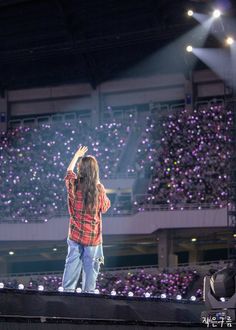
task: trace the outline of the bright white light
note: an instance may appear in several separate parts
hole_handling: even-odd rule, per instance
[[[186,48],[187,53],[188,52],[192,52],[193,48],[191,45],[188,45]]]
[[[9,251],[9,255],[14,255],[14,251]]]
[[[162,295],[161,293],[161,298],[164,299],[166,299],[166,294],[164,292]]]
[[[79,286],[76,290],[77,293],[81,293],[82,291],[82,290]]]
[[[19,284],[18,287],[19,290],[23,290],[24,289],[24,285],[23,284]]]
[[[134,293],[133,295],[133,292],[129,291],[131,292],[128,292],[128,296],[131,297],[133,297]]]
[[[226,43],[227,45],[231,45],[235,42],[234,41],[233,37],[230,36],[226,38]]]
[[[176,297],[177,300],[181,300],[182,298],[182,297],[179,293]]]
[[[193,16],[193,11],[192,10],[188,10],[187,13],[188,16]]]
[[[59,286],[61,287],[58,287],[58,291],[61,292],[65,291],[64,290],[63,287]]]
[[[221,297],[220,300],[221,302],[225,302],[225,298],[223,297]]]
[[[99,292],[100,294],[99,289],[95,289],[94,292],[95,294],[99,294]]]
[[[111,293],[112,296],[116,296],[116,291],[114,290],[112,290]]]
[[[219,9],[215,9],[213,12],[213,14],[212,14],[214,18],[219,18],[221,15],[221,11]]]
[[[190,299],[192,301],[196,301],[196,297],[195,296],[191,296]]]
[[[0,284],[0,289],[3,289],[4,287],[4,283],[2,281]]]
[[[150,297],[150,293],[148,292],[146,292],[145,295],[146,298],[149,298]]]
[[[38,291],[44,291],[44,286],[43,285],[39,285],[38,287]]]

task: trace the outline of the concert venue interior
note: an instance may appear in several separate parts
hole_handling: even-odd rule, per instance
[[[232,0],[51,0],[0,0],[0,329],[121,329],[182,328],[232,327],[236,326],[236,171],[236,19],[236,2]],[[64,177],[71,159],[80,145],[88,146],[88,153],[96,157],[100,168],[100,177],[112,205],[103,218],[103,246],[105,262],[100,271],[94,293],[81,292],[81,278],[75,292],[64,292],[62,284],[62,276],[66,258],[69,217]]]

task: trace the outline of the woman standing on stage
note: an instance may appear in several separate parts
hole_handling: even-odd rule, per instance
[[[80,147],[74,156],[67,170],[65,181],[68,197],[68,208],[70,216],[69,225],[69,231],[67,240],[68,248],[68,253],[66,259],[62,283],[64,291],[74,291],[76,288],[82,270],[83,268],[82,291],[89,292],[93,292],[96,286],[96,282],[100,267],[100,264],[104,262],[102,242],[102,222],[101,213],[105,213],[110,208],[110,201],[107,196],[104,187],[99,180],[99,166],[94,156],[84,156],[88,149],[87,147]],[[75,165],[79,159],[77,167],[78,171],[78,176],[73,172]]]

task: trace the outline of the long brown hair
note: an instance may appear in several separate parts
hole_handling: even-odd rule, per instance
[[[99,169],[97,161],[95,157],[88,155],[89,156],[85,156],[79,161],[78,166],[78,176],[76,180],[75,180],[73,184],[73,187],[74,197],[79,188],[82,192],[84,208],[94,211],[96,209],[98,197],[98,190],[97,185],[99,182]]]

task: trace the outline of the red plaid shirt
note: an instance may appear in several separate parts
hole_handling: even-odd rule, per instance
[[[110,205],[110,201],[106,194],[104,186],[101,184],[98,185],[99,192],[98,199],[98,204],[96,210],[93,212],[88,213],[83,204],[82,192],[78,189],[76,193],[75,197],[73,197],[72,188],[72,182],[77,178],[76,174],[72,171],[67,171],[65,182],[67,190],[68,195],[67,199],[68,201],[68,208],[70,216],[69,227],[69,238],[74,241],[86,246],[93,245],[98,245],[102,243],[102,222],[101,213],[105,213],[109,209]]]

